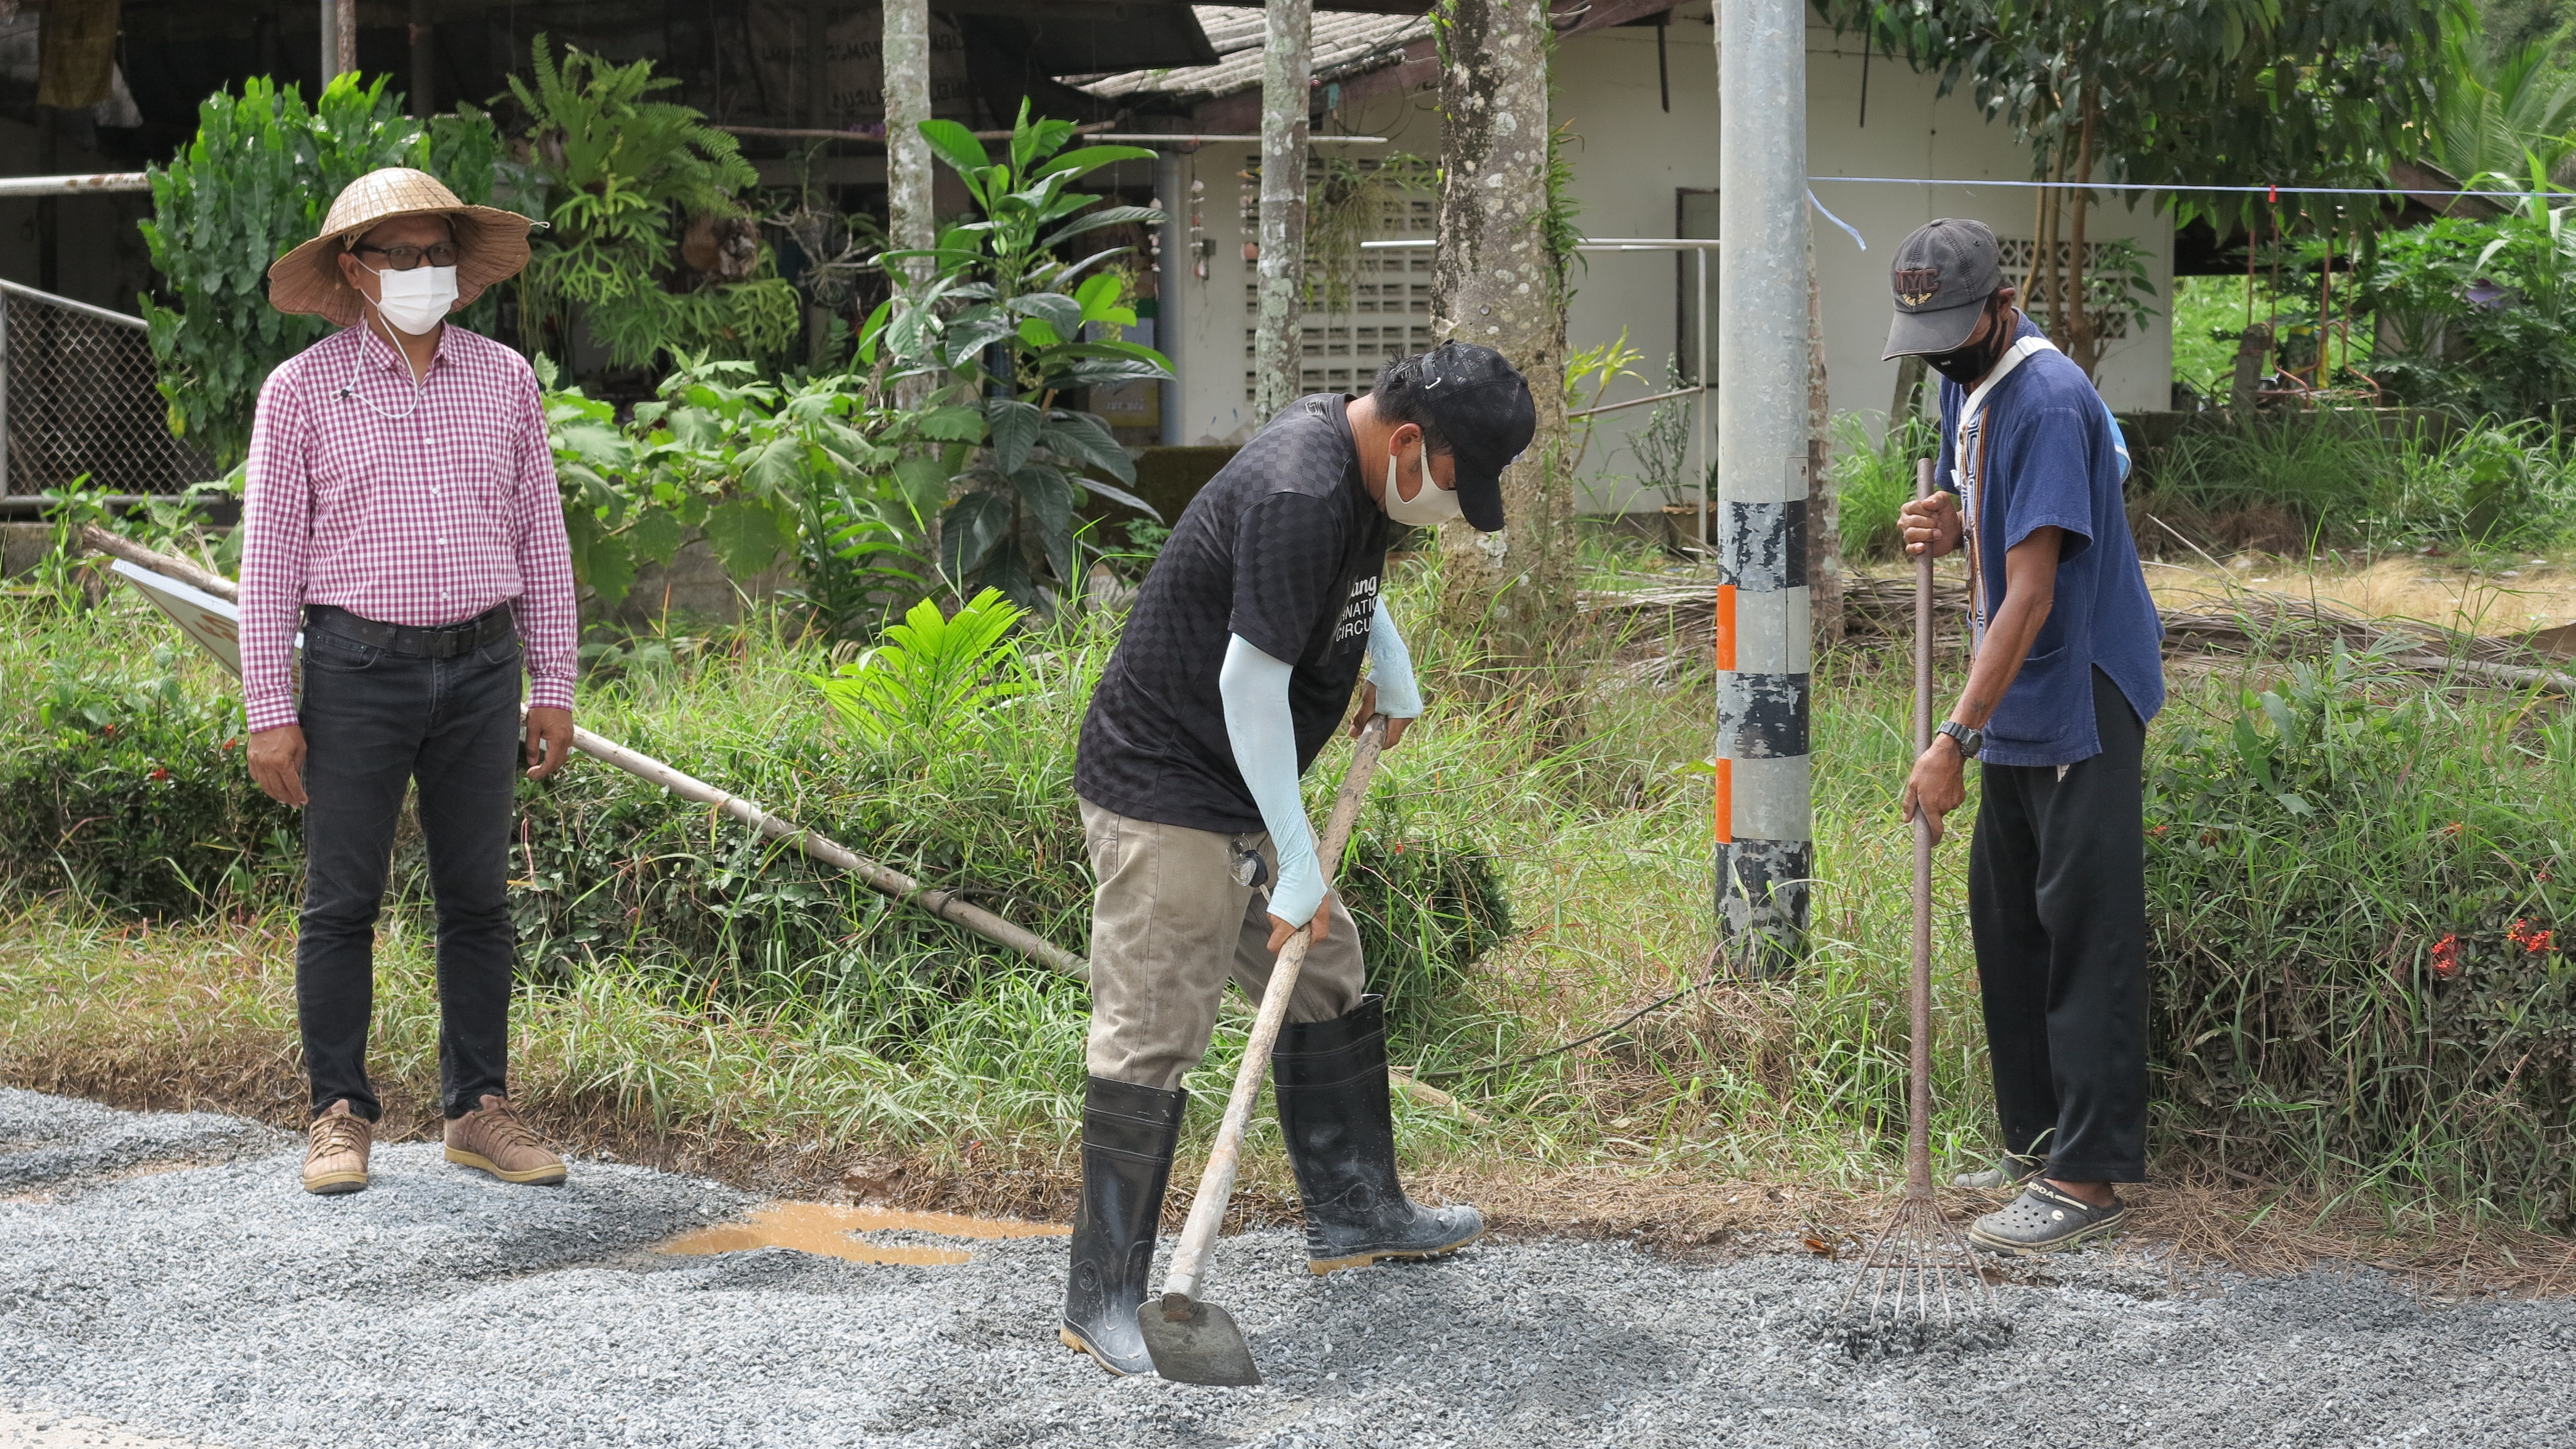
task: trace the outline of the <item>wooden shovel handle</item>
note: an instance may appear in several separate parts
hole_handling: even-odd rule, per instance
[[[1166,1299],[1194,1300],[1205,1263],[1228,1207],[1239,1168],[1242,1139],[1306,955],[1312,925],[1295,930],[1277,958],[1267,984],[1222,1121],[1167,1274],[1164,1292]],[[1379,715],[1362,730],[1326,828],[1318,861],[1328,881],[1346,846],[1383,747],[1385,716]],[[1330,909],[1329,896],[1318,912]]]

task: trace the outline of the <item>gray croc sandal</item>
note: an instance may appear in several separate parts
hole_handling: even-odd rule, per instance
[[[1995,1166],[1982,1171],[1960,1173],[1953,1177],[1953,1186],[1978,1190],[1995,1191],[2022,1186],[2038,1176],[2044,1165],[2042,1159],[2005,1154],[1998,1158]]]
[[[2125,1225],[2127,1206],[2116,1199],[2108,1207],[2096,1208],[2039,1180],[2031,1182],[2012,1204],[1977,1219],[1965,1234],[1971,1243],[1990,1252],[2036,1256],[2069,1249],[2084,1242],[2116,1233]]]

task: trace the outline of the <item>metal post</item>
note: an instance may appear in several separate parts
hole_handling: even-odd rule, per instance
[[[10,493],[9,464],[8,395],[10,344],[8,323],[11,299],[0,294],[0,497]]]
[[[1717,733],[1715,767],[1716,907],[1721,935],[1741,939],[1746,966],[1766,971],[1796,959],[1802,948],[1813,859],[1808,746],[1811,674],[1806,558],[1809,454],[1807,436],[1805,7],[1796,0],[1721,0],[1717,37],[1721,93],[1720,313],[1730,321],[1717,358],[1727,384],[1717,403],[1719,584],[1716,607]]]
[[[1161,383],[1161,442],[1175,447],[1187,443],[1183,413],[1182,357],[1183,289],[1191,274],[1188,240],[1190,158],[1180,151],[1164,151],[1156,162],[1156,198],[1165,215],[1161,233],[1156,305],[1155,345],[1172,361],[1175,378]]]
[[[1709,470],[1708,459],[1712,382],[1708,369],[1708,247],[1695,248],[1697,325],[1695,333],[1697,354],[1694,377],[1700,389],[1696,404],[1696,422],[1693,441],[1694,474],[1698,485],[1698,542],[1704,551],[1709,545]]]

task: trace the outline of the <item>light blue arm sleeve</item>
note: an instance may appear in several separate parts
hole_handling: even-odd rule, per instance
[[[1382,596],[1377,599],[1368,644],[1379,712],[1391,718],[1418,718],[1424,711],[1406,644],[1397,629]]]
[[[1232,636],[1220,672],[1220,695],[1232,753],[1274,845],[1279,869],[1268,904],[1269,913],[1294,925],[1308,924],[1325,898],[1325,887],[1298,785],[1296,746],[1288,699],[1291,666],[1272,657],[1239,636]]]

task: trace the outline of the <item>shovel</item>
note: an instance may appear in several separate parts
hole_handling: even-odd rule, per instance
[[[1139,1306],[1139,1327],[1158,1374],[1167,1381],[1245,1387],[1263,1382],[1241,1331],[1225,1308],[1197,1297],[1238,1173],[1242,1138],[1309,947],[1312,926],[1294,931],[1274,964],[1213,1146],[1168,1271],[1161,1299]],[[1319,863],[1329,873],[1342,855],[1383,746],[1384,716],[1373,717],[1361,732],[1320,848]]]

